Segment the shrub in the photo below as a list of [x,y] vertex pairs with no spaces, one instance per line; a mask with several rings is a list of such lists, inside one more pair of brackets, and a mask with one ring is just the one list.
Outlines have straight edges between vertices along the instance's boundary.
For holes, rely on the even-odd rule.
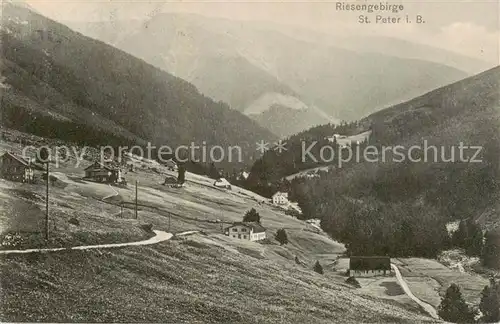
[[346,283],[347,283],[357,288],[361,288],[361,285],[360,284],[355,277],[352,276],[346,279]]
[[153,229],[153,224],[149,223],[150,224],[143,224],[140,226],[142,230],[143,229],[145,231],[149,233],[153,232],[152,227]]
[[314,269],[314,271],[320,274],[323,274],[324,273],[323,268],[319,262],[320,261],[316,261],[316,262],[313,269]]
[[275,237],[275,239],[281,244],[279,245],[284,245],[288,243],[288,239],[286,231],[283,229],[279,229],[276,234]]
[[253,208],[246,212],[243,218],[243,222],[256,222],[260,223],[261,219],[260,214]]

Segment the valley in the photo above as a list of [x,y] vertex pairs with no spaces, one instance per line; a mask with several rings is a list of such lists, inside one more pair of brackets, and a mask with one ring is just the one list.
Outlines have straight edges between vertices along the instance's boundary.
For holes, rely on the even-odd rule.
[[[256,323],[487,323],[500,321],[500,68],[491,58],[498,29],[486,14],[494,11],[484,3],[459,3],[457,11],[424,9],[438,4],[420,4],[429,25],[391,31],[394,20],[380,18],[371,31],[356,33],[357,27],[323,9],[335,3],[304,3],[235,3],[217,12],[218,3],[104,2],[46,2],[2,1],[0,23],[0,311],[1,322]],[[463,50],[452,41],[468,43],[472,47]],[[463,146],[477,149],[462,152]]]
[[[385,317],[389,321],[430,321],[406,298],[391,302],[354,290],[344,283],[345,277],[339,273],[329,270],[321,277],[310,268],[316,259],[326,262],[321,256],[339,256],[345,251],[344,246],[330,239],[327,235],[309,230],[306,223],[289,216],[262,197],[236,187],[229,191],[214,188],[210,179],[192,174],[187,174],[187,181],[181,189],[161,185],[163,177],[172,172],[164,168],[156,171],[142,167],[126,174],[128,183],[139,182],[138,192],[139,202],[138,219],[133,214],[134,186],[118,187],[81,180],[83,168],[92,161],[86,161],[78,170],[71,163],[51,168],[54,179],[50,186],[50,242],[43,241],[44,183],[22,184],[0,180],[2,233],[15,233],[20,237],[15,248],[25,249],[48,246],[54,248],[101,244],[117,244],[148,239],[152,235],[149,228],[175,234],[170,240],[147,246],[118,247],[113,249],[79,250],[14,255],[0,253],[2,297],[0,318],[11,321],[154,321],[179,322],[188,321],[219,322],[232,321],[272,323],[277,320],[293,321],[329,322],[329,318],[340,316],[346,322],[368,321],[375,316]],[[269,235],[269,243],[247,242],[225,236],[220,229],[237,220],[250,208],[256,208]],[[283,247],[274,242],[273,232],[284,227],[289,235],[289,243]],[[20,153],[22,145],[5,141],[0,148],[0,154],[9,151]],[[25,303],[33,305],[29,313],[22,312]],[[303,264],[298,266],[293,260],[297,256]],[[218,304],[213,303],[214,294],[218,299]],[[32,287],[27,291],[18,287]]]

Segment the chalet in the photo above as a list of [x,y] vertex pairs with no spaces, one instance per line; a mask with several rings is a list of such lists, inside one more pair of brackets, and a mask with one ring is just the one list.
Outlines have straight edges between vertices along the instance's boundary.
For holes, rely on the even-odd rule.
[[349,270],[351,277],[356,275],[360,276],[381,275],[381,274],[386,275],[387,271],[391,272],[391,264],[390,257],[386,256],[351,256],[349,264]]
[[260,224],[256,222],[235,222],[229,227],[225,229],[225,235],[230,237],[235,238],[252,241],[257,241],[262,240],[266,238],[266,229]]
[[121,170],[110,165],[105,165],[99,162],[95,162],[85,169],[85,175],[84,179],[86,179],[98,182],[111,183],[120,183],[124,182]]
[[288,193],[286,192],[281,192],[277,191],[272,197],[272,203],[275,205],[287,205],[289,204],[288,197]]
[[25,182],[29,183],[34,181],[34,168],[39,169],[30,160],[14,154],[10,152],[6,152],[6,153],[2,155],[0,162],[0,177],[4,179],[12,181]]
[[220,178],[214,182],[214,186],[220,188],[231,189],[231,184],[224,178]]

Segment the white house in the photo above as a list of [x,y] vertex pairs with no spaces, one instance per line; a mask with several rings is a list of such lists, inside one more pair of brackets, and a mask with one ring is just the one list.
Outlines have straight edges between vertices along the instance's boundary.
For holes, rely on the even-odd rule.
[[220,188],[231,189],[231,184],[224,178],[220,178],[214,182],[214,186]]
[[288,193],[286,192],[281,192],[277,191],[272,197],[272,200],[273,204],[278,205],[285,205],[289,204],[288,197]]
[[225,235],[234,238],[242,239],[252,241],[257,241],[262,240],[266,238],[266,230],[263,226],[258,223],[254,222],[235,222],[229,227],[225,229]]

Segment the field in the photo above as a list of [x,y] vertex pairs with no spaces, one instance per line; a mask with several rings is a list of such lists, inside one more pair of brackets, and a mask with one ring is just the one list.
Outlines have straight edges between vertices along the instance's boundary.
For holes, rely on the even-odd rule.
[[399,268],[409,287],[416,297],[436,307],[440,304],[441,300],[449,286],[454,283],[460,286],[463,295],[466,301],[476,307],[479,303],[482,289],[489,284],[488,280],[481,276],[465,272],[461,272],[457,269],[451,269],[447,267],[435,260],[416,258],[408,258],[406,259],[398,259],[393,261]]
[[[0,180],[0,194],[3,202],[0,208],[1,239],[8,233],[18,235],[18,240],[1,246],[5,249],[50,246],[73,246],[87,244],[128,242],[147,238],[153,234],[143,225],[152,224],[151,228],[176,233],[192,230],[201,232],[187,237],[175,237],[169,241],[146,247],[131,247],[118,249],[0,256],[1,285],[0,316],[1,321],[94,322],[240,323],[301,323],[418,322],[433,321],[402,295],[393,281],[367,283],[363,288],[357,289],[345,283],[346,277],[336,271],[331,261],[344,252],[344,246],[332,240],[323,233],[312,231],[306,223],[286,215],[259,196],[240,188],[225,190],[214,188],[210,179],[188,173],[185,187],[175,188],[162,185],[165,175],[175,175],[163,169],[152,170],[147,164],[125,175],[129,186],[118,187],[81,180],[83,168],[92,162],[87,160],[78,168],[69,163],[58,166],[51,165],[52,175],[50,189],[50,242],[43,241],[44,217],[44,183],[40,180],[34,184],[22,184]],[[222,229],[230,223],[241,220],[244,213],[254,207],[260,214],[269,239],[261,243],[243,241],[223,236]],[[286,228],[290,243],[282,246],[273,238],[278,228]],[[19,152],[20,145],[13,143],[1,143],[0,154],[7,150]],[[135,180],[138,180],[138,219],[134,219]],[[311,270],[317,259],[324,265],[325,275],[320,275]]]

